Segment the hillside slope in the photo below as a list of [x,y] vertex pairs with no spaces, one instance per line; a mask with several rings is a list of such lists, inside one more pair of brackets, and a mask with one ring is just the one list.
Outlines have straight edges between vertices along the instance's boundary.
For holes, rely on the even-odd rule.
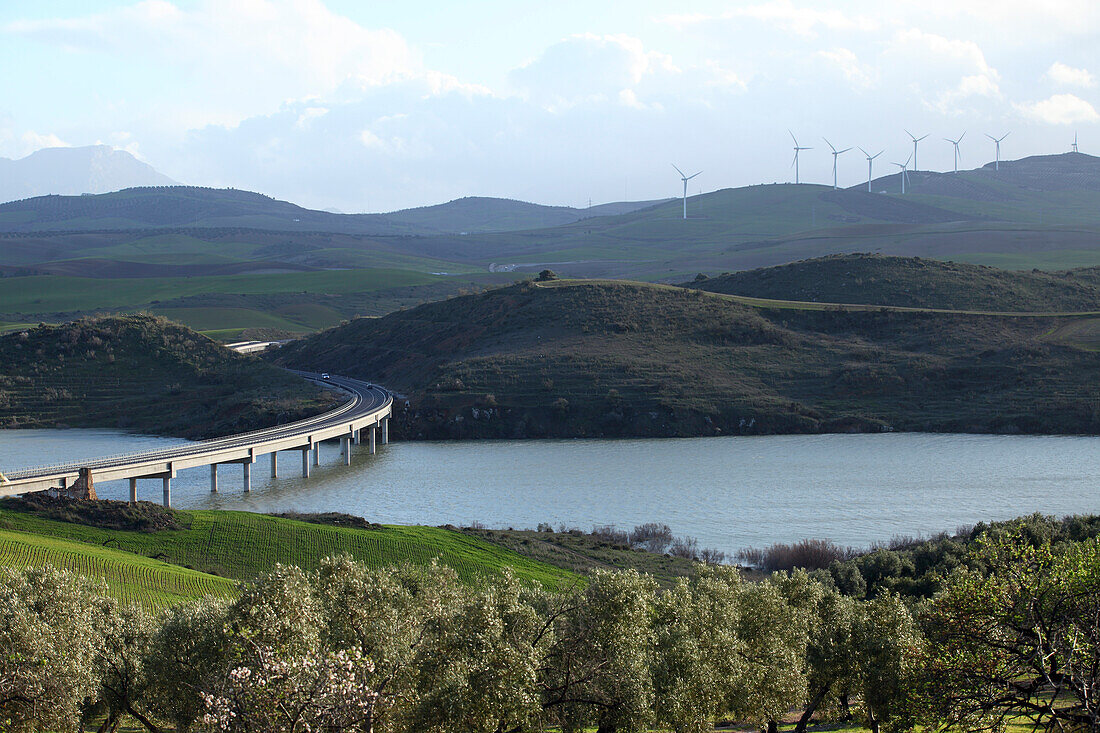
[[106,427],[191,438],[206,438],[271,426],[321,412],[333,403],[333,397],[307,382],[254,358],[237,354],[186,328],[151,315],[87,318],[58,326],[44,326],[0,336],[0,427]]
[[377,319],[359,319],[284,347],[272,357],[282,365],[330,370],[374,379],[408,396],[409,406],[395,415],[400,436],[408,438],[658,436],[872,430],[1074,433],[1100,431],[1100,386],[1094,378],[1100,354],[1051,339],[1066,319],[902,312],[752,308],[720,295],[637,283],[560,281],[541,286],[528,283],[426,305]]
[[830,256],[783,265],[727,274],[693,283],[689,286],[711,292],[781,300],[902,306],[907,307],[1014,312],[1065,312],[1100,310],[1100,289],[1071,272],[1061,275],[1038,272],[1016,272],[981,266],[918,258],[894,257],[868,254]]
[[[144,511],[169,513],[174,527],[155,531],[99,526],[79,521],[61,521],[49,505],[15,499],[0,500],[0,529],[60,540],[94,549],[108,543],[112,549],[128,552],[141,559],[159,558],[175,565],[237,580],[249,580],[273,569],[276,564],[294,565],[309,571],[317,568],[324,558],[345,553],[372,567],[392,566],[405,562],[424,565],[435,560],[454,569],[467,582],[488,575],[500,574],[506,566],[528,583],[552,587],[570,582],[577,577],[574,573],[531,559],[487,541],[458,531],[433,527],[372,525],[368,528],[331,525],[239,511],[167,510],[152,506]],[[101,502],[102,516],[119,513],[116,502]]]

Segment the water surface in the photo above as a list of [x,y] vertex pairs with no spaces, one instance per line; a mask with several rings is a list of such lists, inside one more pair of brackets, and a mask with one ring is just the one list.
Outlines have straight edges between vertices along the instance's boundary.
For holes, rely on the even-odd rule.
[[[1047,514],[1100,513],[1100,438],[1084,437],[894,434],[734,437],[652,440],[570,440],[392,443],[371,457],[359,446],[350,467],[341,464],[337,442],[322,445],[322,464],[309,479],[302,479],[300,452],[281,453],[279,478],[270,479],[268,457],[261,457],[252,469],[252,493],[241,492],[241,466],[220,467],[221,492],[210,494],[208,468],[185,470],[173,482],[173,502],[176,507],[310,512],[341,511],[384,523],[432,525],[482,523],[491,527],[534,528],[539,522],[587,528],[609,523],[627,529],[646,521],[666,522],[678,534],[697,537],[701,545],[725,550],[812,537],[861,546],[899,534],[926,535],[968,524],[1038,512]],[[65,460],[142,450],[186,441],[99,430],[0,430],[0,471]],[[126,499],[129,490],[125,481],[96,484],[101,498]],[[140,498],[160,501],[161,481],[139,481]]]

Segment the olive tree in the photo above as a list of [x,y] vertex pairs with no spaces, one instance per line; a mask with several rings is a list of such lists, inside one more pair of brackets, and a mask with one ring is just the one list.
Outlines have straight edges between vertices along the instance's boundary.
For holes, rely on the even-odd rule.
[[653,580],[634,571],[622,572],[597,571],[583,590],[576,591],[563,601],[564,612],[555,614],[554,637],[543,658],[539,682],[546,709],[553,712],[565,731],[576,731],[591,723],[595,724],[599,733],[642,731],[653,721],[654,693],[650,669],[653,628],[653,607],[656,585]]
[[369,569],[345,555],[323,561],[316,575],[315,585],[323,619],[322,642],[326,648],[356,654],[371,663],[372,669],[366,678],[377,697],[369,719],[365,723],[366,730],[395,731],[410,726],[420,697],[418,666],[432,651],[443,629],[453,628],[452,620],[469,594],[452,569],[434,563],[425,567],[407,565],[386,569]]
[[101,643],[98,626],[92,620],[105,602],[97,588],[70,573],[47,567],[21,570],[0,567],[0,730],[11,731],[51,729],[70,730],[75,728],[81,716],[81,709],[87,699],[95,697],[99,679],[96,656]]
[[1026,536],[1022,531],[986,539],[972,558],[975,566],[990,568],[986,573],[961,568],[946,579],[942,592],[933,601],[925,620],[931,647],[926,678],[930,684],[929,705],[936,722],[966,729],[1001,729],[1009,718],[1027,717],[1035,728],[1100,730],[1100,574],[1100,542],[1095,538],[1058,547]]
[[433,633],[431,641],[418,656],[419,703],[415,712],[412,730],[465,733],[488,733],[525,730],[541,711],[541,699],[537,685],[538,647],[535,641],[542,624],[535,610],[525,599],[525,593],[513,576],[506,572],[503,578],[484,585],[465,599]]
[[912,614],[897,595],[887,593],[863,603],[853,629],[854,649],[858,657],[857,689],[860,694],[866,723],[873,733],[879,733],[880,728],[890,732],[911,730],[916,722],[925,640]]
[[739,573],[735,568],[701,568],[691,580],[681,579],[671,590],[658,597],[655,613],[653,673],[657,721],[680,733],[701,733],[712,730],[712,721],[725,710],[731,693],[730,683],[741,675],[746,649],[739,633],[740,596],[743,584]]

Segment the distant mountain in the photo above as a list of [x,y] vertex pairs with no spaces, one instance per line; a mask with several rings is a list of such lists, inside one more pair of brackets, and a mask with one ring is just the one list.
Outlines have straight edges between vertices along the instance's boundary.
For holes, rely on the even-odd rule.
[[561,206],[548,206],[508,199],[481,197],[466,197],[443,204],[402,210],[386,215],[388,218],[446,233],[480,233],[540,229],[569,224],[589,217],[625,214],[659,204],[666,200],[608,203],[583,209]]
[[135,186],[174,185],[174,181],[125,151],[117,150],[105,145],[81,147],[41,149],[21,159],[0,158],[0,201],[11,201],[50,194],[73,195],[88,193],[102,193]]
[[66,196],[50,195],[0,204],[0,231],[17,232],[39,231],[168,228],[245,228],[281,231],[302,231],[370,235],[421,235],[500,232],[546,228],[575,222],[590,216],[634,211],[660,203],[651,201],[611,203],[585,209],[549,206],[505,199],[470,197],[432,206],[404,210],[386,214],[344,214],[313,210],[250,191],[181,186],[135,187],[97,195]]

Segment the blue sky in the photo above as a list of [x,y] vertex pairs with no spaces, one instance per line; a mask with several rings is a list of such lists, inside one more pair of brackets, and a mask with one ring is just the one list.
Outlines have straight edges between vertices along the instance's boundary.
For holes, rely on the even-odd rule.
[[[1004,158],[1065,151],[1077,131],[1083,152],[1100,152],[1099,3],[1089,0],[846,1],[762,0],[715,2],[354,2],[350,0],[162,0],[87,2],[5,0],[0,15],[0,157],[21,157],[41,147],[103,143],[129,150],[179,182],[252,189],[321,209],[376,211],[434,203],[468,195],[491,195],[568,205],[677,195],[680,184],[669,163],[705,172],[691,183],[695,191],[792,179],[789,127],[810,150],[800,160],[803,181],[830,182],[832,160],[825,143],[887,150],[880,162],[903,161],[912,149],[903,129],[930,135],[918,152],[921,169],[950,169],[952,147],[941,139],[967,133],[961,149],[966,168],[991,160],[994,146],[984,135],[1012,132],[1002,148]],[[866,177],[866,163],[854,150],[840,158],[839,182],[849,186]]]

